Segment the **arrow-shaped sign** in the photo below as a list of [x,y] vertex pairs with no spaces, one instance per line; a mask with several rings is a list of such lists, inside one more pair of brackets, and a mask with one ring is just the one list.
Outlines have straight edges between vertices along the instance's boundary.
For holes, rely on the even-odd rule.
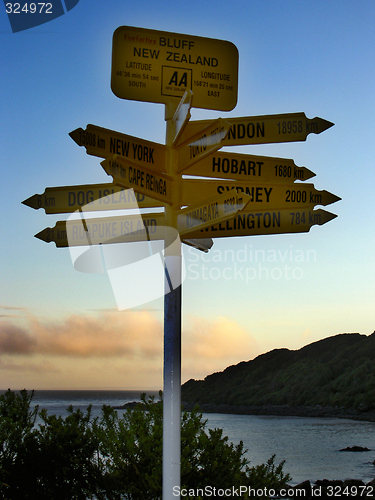
[[[232,118],[225,118],[231,125],[229,132],[223,141],[222,146],[243,145],[305,141],[308,134],[312,133],[319,134],[335,124],[321,118],[308,119],[304,113],[289,113],[287,114],[269,115]],[[182,135],[181,141],[185,141],[189,136],[194,134],[211,124],[212,120],[204,120],[200,121],[190,121],[187,125]]]
[[163,203],[139,193],[132,193],[129,189],[111,183],[83,185],[51,187],[47,187],[42,195],[36,194],[21,202],[25,205],[35,209],[43,208],[47,214],[72,213],[84,206],[86,211],[125,209],[129,207],[129,201],[133,209],[134,202],[137,202],[139,208],[163,207]]
[[165,167],[165,156],[166,146],[161,144],[152,142],[142,139],[89,124],[88,124],[85,130],[78,128],[68,134],[79,146],[85,146],[87,154],[103,158],[107,158],[113,155],[120,155],[134,161],[138,162],[144,166],[160,172],[164,171]]
[[150,169],[144,167],[121,156],[113,156],[100,163],[108,175],[112,175],[114,183],[124,187],[131,188],[135,191],[165,203],[172,204],[172,178],[166,174],[158,173]]
[[187,90],[184,94],[178,106],[172,119],[173,134],[173,138],[172,145],[175,146],[178,142],[181,135],[188,122],[191,117],[190,111],[192,104],[193,94],[191,90]]
[[181,210],[177,212],[177,228],[181,236],[189,234],[196,231],[234,217],[238,211],[243,210],[250,200],[249,196],[243,193],[222,193],[224,194],[211,198],[204,202]]
[[163,213],[153,213],[151,214],[141,214],[142,222],[139,215],[77,219],[71,219],[68,221],[58,221],[53,228],[48,227],[34,236],[46,242],[55,242],[56,247],[82,246],[126,242],[142,241],[158,239],[163,239],[164,235],[165,217]]
[[315,189],[313,184],[298,183],[289,185],[281,184],[253,183],[246,183],[237,181],[213,180],[183,179],[182,200],[182,205],[190,205],[198,203],[209,197],[224,193],[229,193],[233,190],[237,191],[239,194],[244,193],[248,195],[250,200],[248,207],[259,209],[269,208],[286,209],[290,207],[313,207],[317,205],[321,205],[325,206],[338,201],[342,199],[325,190],[320,191]]
[[296,166],[293,160],[274,157],[269,157],[227,152],[217,152],[197,162],[184,172],[185,175],[189,175],[248,181],[263,181],[277,183],[290,183],[296,180],[304,181],[312,178],[316,174],[305,167],[300,167]]
[[199,238],[200,237],[209,237],[213,238],[228,237],[249,236],[279,234],[308,232],[313,225],[322,225],[337,217],[336,215],[321,209],[315,210],[302,209],[288,210],[278,210],[272,209],[268,211],[264,210],[256,211],[243,211],[234,218],[222,223],[213,225],[205,229],[190,234],[189,237]]
[[185,170],[195,163],[216,151],[222,147],[224,139],[228,132],[230,125],[228,122],[219,118],[213,122],[209,122],[207,126],[199,131],[179,145],[177,148],[178,154],[178,172]]
[[214,243],[212,239],[210,238],[205,238],[193,239],[187,238],[189,239],[185,239],[181,240],[186,244],[206,253],[210,250]]
[[182,179],[182,205],[190,205],[201,202],[208,197],[235,190],[239,193],[244,193],[250,196],[249,206],[262,209],[271,207],[279,209],[293,207],[313,207],[316,205],[322,205],[326,206],[341,200],[339,197],[327,191],[318,191],[313,184],[274,184],[217,180]]
[[[71,246],[88,246],[101,244],[122,243],[134,242],[150,240],[150,241],[163,240],[165,236],[165,217],[163,213],[151,213],[141,215],[144,224],[140,223],[139,216],[124,216],[80,219],[65,221],[58,221],[53,228],[48,227],[36,234],[35,237],[47,243],[54,242],[58,248],[65,248]],[[211,238],[199,237],[196,239],[185,239],[181,241],[186,244],[204,252],[208,252],[213,245],[213,241]]]

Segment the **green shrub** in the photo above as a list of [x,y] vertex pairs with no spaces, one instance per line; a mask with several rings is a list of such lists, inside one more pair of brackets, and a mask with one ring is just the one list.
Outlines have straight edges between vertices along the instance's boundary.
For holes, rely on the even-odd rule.
[[[33,395],[24,390],[17,394],[9,390],[0,399],[0,500],[7,500],[145,500],[162,499],[162,438],[163,432],[161,392],[158,403],[142,394],[142,403],[134,409],[125,411],[121,418],[112,407],[103,406],[101,416],[93,419],[90,405],[85,412],[69,407],[66,419],[47,414],[46,410],[29,409]],[[196,408],[193,412],[183,412],[181,422],[181,487],[196,488],[211,484],[218,488],[229,488],[250,485],[254,488],[281,488],[291,479],[283,473],[283,462],[276,467],[273,456],[266,464],[250,467],[241,441],[237,446],[229,442],[221,429],[206,429],[206,422]],[[39,426],[34,426],[38,413],[41,419]]]

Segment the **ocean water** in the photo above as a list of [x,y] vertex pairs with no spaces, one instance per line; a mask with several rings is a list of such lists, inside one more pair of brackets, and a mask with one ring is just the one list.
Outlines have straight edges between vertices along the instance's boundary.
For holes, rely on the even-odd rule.
[[[276,454],[276,464],[285,459],[284,471],[290,473],[292,477],[291,484],[297,484],[308,479],[313,482],[319,479],[360,479],[367,483],[375,478],[375,423],[345,419],[238,415],[214,414],[203,414],[203,418],[207,420],[207,428],[222,428],[229,441],[237,444],[242,440],[247,451],[246,455],[253,465],[264,463],[274,454]],[[93,407],[93,416],[100,415],[102,404],[118,406],[131,401],[140,401],[141,391],[38,391],[34,392],[33,405],[38,404],[40,409],[44,408],[51,414],[66,416],[68,405],[84,410],[90,403]],[[341,452],[340,449],[354,446],[368,447],[370,452]],[[153,396],[158,400],[158,391],[142,391]]]
[[[313,482],[319,479],[343,480],[348,479],[360,479],[367,483],[375,478],[375,423],[334,418],[317,418],[208,414],[208,426],[222,428],[230,441],[236,444],[242,440],[247,451],[246,455],[251,461],[251,466],[266,462],[271,455],[276,454],[276,464],[285,459],[284,471],[290,473],[292,477],[291,484],[297,484],[307,479]],[[370,452],[343,452],[339,450],[353,446],[360,446],[370,448]]]
[[116,406],[120,406],[126,403],[134,401],[141,401],[141,394],[145,393],[149,396],[154,396],[158,401],[158,391],[148,391],[96,390],[84,391],[86,390],[60,390],[58,391],[36,390],[32,402],[33,406],[38,405],[40,410],[44,408],[51,414],[65,416],[68,414],[67,409],[71,404],[75,409],[78,408],[85,410],[90,403],[92,406],[92,415],[99,416],[103,405]]

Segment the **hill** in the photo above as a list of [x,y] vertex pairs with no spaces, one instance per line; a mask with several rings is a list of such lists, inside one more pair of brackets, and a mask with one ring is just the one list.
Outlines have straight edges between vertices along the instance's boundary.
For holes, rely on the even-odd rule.
[[300,414],[292,410],[303,407],[339,408],[342,413],[350,415],[350,411],[375,413],[375,332],[369,336],[357,333],[336,335],[310,344],[298,350],[276,349],[261,355],[252,360],[228,367],[224,371],[211,374],[203,380],[198,381],[191,379],[182,386],[182,400],[189,404],[199,404],[205,412],[210,405],[212,411],[218,411],[229,412],[251,413],[288,414]]

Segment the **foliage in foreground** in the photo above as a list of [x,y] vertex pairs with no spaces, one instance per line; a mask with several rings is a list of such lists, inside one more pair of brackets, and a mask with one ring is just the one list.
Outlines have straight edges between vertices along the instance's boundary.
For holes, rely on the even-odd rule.
[[[121,418],[111,407],[103,405],[101,417],[91,417],[91,405],[83,412],[70,406],[65,419],[31,407],[33,392],[29,394],[24,390],[17,394],[9,390],[0,399],[0,500],[81,500],[160,499],[162,495],[162,403],[142,395],[142,403],[132,410],[127,410]],[[250,467],[242,443],[235,446],[223,434],[221,429],[206,429],[206,422],[196,408],[191,413],[183,412],[181,432],[181,487],[189,489],[204,488],[207,484],[219,488],[246,486],[254,488],[282,488],[291,478],[283,472],[283,461],[277,467],[272,456],[266,464]],[[39,425],[34,425],[38,416],[40,421]]]

